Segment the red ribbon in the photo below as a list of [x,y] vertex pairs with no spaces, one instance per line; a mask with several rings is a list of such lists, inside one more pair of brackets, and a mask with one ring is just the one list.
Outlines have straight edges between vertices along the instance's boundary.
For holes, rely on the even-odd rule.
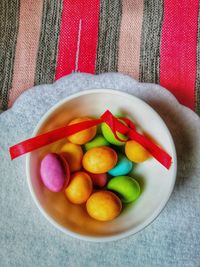
[[10,147],[10,152],[11,158],[12,160],[24,154],[45,146],[71,135],[78,132],[99,124],[102,123],[101,119],[97,119],[97,120],[86,121],[71,125],[62,127],[52,131],[37,136],[29,139]]
[[[73,134],[78,132],[89,128],[95,126],[104,122],[109,125],[116,139],[122,142],[126,142],[128,140],[134,140],[142,145],[146,149],[150,152],[153,157],[159,161],[162,165],[168,169],[170,168],[172,161],[171,156],[145,136],[140,134],[135,130],[135,126],[130,120],[126,118],[122,118],[118,119],[113,116],[111,112],[107,110],[102,116],[98,119],[87,121],[82,122],[63,127],[37,136],[29,139],[10,147],[10,155],[12,160],[24,154],[32,151],[59,140],[67,137]],[[117,132],[118,132],[127,136],[127,140],[122,140],[117,136]],[[122,120],[126,123],[124,125],[120,120]]]

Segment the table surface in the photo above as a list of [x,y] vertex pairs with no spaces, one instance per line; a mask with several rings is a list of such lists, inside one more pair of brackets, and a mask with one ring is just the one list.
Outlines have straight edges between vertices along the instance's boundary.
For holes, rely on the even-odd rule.
[[[151,84],[141,84],[122,74],[107,73],[97,76],[86,74],[73,74],[63,78],[51,85],[43,85],[32,88],[19,97],[12,108],[0,115],[0,176],[1,180],[0,195],[0,208],[1,212],[0,221],[0,250],[1,266],[68,266],[73,267],[94,266],[137,266],[141,267],[150,266],[174,266],[178,267],[191,266],[200,266],[200,118],[190,110],[180,105],[169,92],[157,85]],[[112,88],[130,93],[144,100],[152,106],[162,117],[171,131],[176,146],[178,158],[178,172],[176,184],[170,200],[161,214],[152,224],[136,235],[118,241],[105,243],[92,243],[78,240],[67,236],[52,226],[39,212],[30,195],[26,180],[25,167],[25,157],[18,158],[14,161],[9,160],[8,147],[30,137],[37,123],[45,112],[56,103],[69,95],[82,90],[95,88]]]

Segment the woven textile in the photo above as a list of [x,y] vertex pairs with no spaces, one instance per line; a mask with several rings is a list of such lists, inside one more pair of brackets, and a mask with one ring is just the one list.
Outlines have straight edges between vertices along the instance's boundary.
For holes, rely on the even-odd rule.
[[200,114],[200,30],[199,0],[140,0],[90,0],[84,1],[76,0],[72,1],[68,0],[18,0],[14,1],[0,0],[0,109],[4,110],[11,106],[19,95],[31,86],[40,84],[51,83],[65,75],[75,72],[83,72],[95,74],[106,72],[119,72],[127,74],[140,81],[160,84],[173,93],[180,102]]

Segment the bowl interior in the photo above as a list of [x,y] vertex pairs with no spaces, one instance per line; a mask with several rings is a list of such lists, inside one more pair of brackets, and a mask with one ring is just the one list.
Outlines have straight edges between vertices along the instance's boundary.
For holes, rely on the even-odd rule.
[[173,159],[173,163],[170,170],[166,170],[162,165],[152,158],[141,164],[136,165],[131,175],[140,183],[142,189],[142,193],[139,199],[135,202],[126,206],[120,216],[114,220],[109,222],[99,222],[89,217],[83,205],[74,205],[67,200],[63,192],[59,193],[52,193],[44,187],[41,181],[39,172],[40,162],[44,155],[49,152],[59,152],[60,147],[66,142],[66,138],[53,144],[34,151],[27,156],[27,166],[28,182],[33,196],[38,206],[45,216],[55,225],[67,233],[76,236],[85,238],[89,240],[96,239],[115,238],[139,231],[153,220],[161,211],[169,198],[174,186],[176,171],[176,157],[174,145],[170,134],[167,128],[161,119],[153,109],[141,100],[133,96],[116,91],[108,90],[95,90],[84,92],[68,98],[51,109],[42,119],[33,135],[46,132],[53,129],[66,125],[69,121],[76,117],[87,116],[99,116],[108,109],[114,114],[119,113],[125,114],[133,119],[136,124],[140,125],[143,131],[147,134],[171,155]]

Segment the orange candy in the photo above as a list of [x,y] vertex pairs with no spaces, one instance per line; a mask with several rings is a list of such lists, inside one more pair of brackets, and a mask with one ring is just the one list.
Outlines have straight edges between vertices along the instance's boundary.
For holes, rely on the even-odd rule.
[[92,181],[90,177],[87,173],[83,172],[77,172],[72,175],[71,180],[68,186],[65,190],[65,193],[70,202],[74,203],[75,204],[81,204],[87,201],[87,200],[91,194],[92,193],[93,187]]
[[69,165],[70,170],[71,172],[78,171],[81,169],[82,165],[82,161],[83,153],[82,149],[80,145],[78,145],[71,143],[66,143],[61,149],[61,153],[67,161]]
[[93,193],[87,201],[86,206],[88,214],[93,218],[100,221],[108,221],[113,219],[119,215],[121,211],[122,207],[122,205],[120,199],[113,193],[109,191],[98,191],[100,192]]
[[[85,130],[83,130],[68,137],[68,140],[72,143],[80,145],[86,144],[88,142],[92,139],[93,139],[96,134],[97,128],[98,127],[94,126]],[[68,125],[70,125],[86,121],[91,120],[91,119],[87,117],[83,117],[81,118],[77,118],[71,121]]]
[[132,162],[139,163],[143,162],[149,158],[149,152],[141,145],[135,141],[131,140],[131,141],[126,142],[125,149],[125,153],[128,159],[132,161]]
[[84,154],[82,163],[85,170],[86,170],[89,172],[97,174],[104,173],[105,173],[111,169],[116,165],[118,157],[117,158],[117,154],[112,148],[103,146],[104,147],[99,147],[93,148],[88,151]]

